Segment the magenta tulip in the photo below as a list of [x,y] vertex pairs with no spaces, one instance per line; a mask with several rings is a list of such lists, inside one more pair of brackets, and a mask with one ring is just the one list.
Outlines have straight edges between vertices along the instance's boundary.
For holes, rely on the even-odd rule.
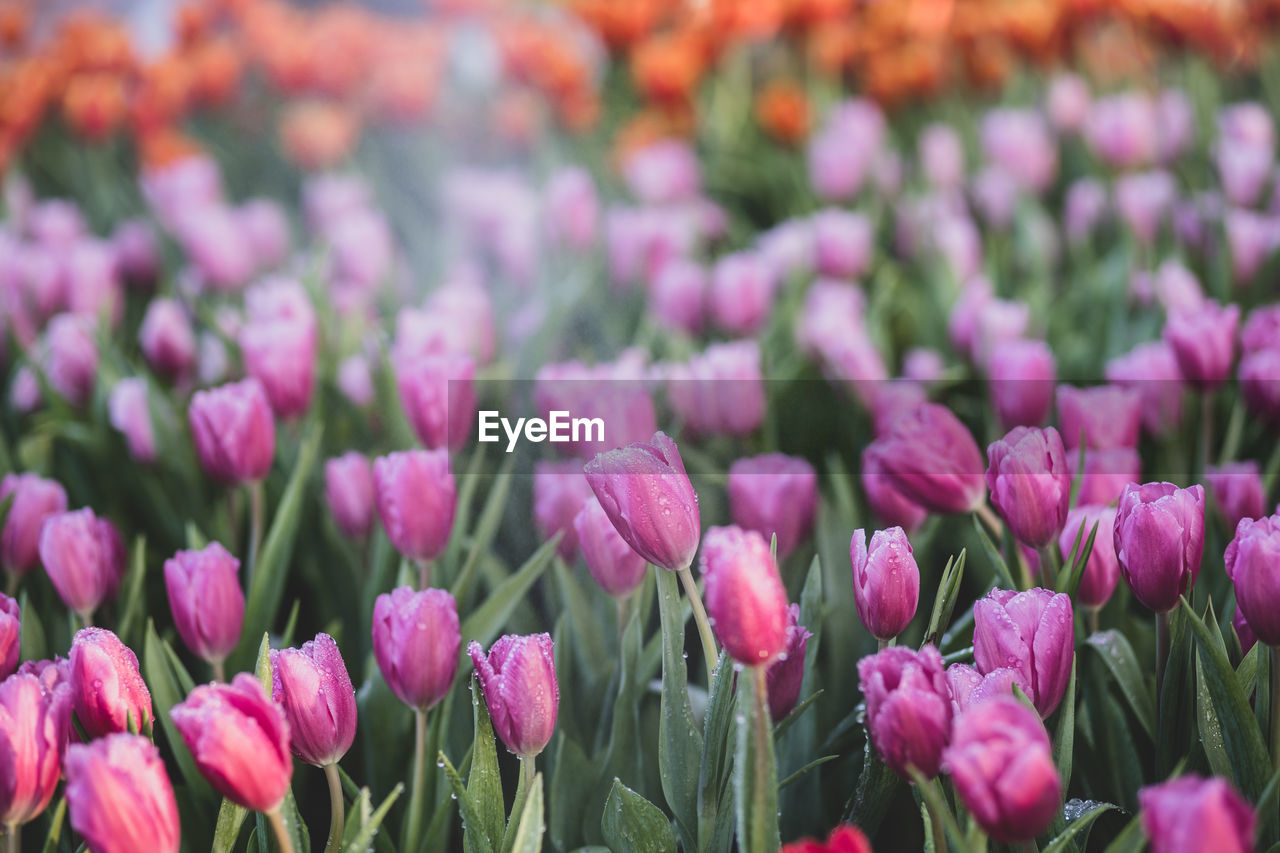
[[351,451],[340,456],[327,460],[325,467],[325,494],[329,508],[339,529],[349,538],[361,540],[367,537],[373,525],[375,508],[375,490],[372,466],[367,457],[357,451]]
[[1053,403],[1056,377],[1056,362],[1048,345],[1041,341],[1017,339],[994,344],[986,365],[992,402],[1002,426],[1007,430],[1017,426],[1038,426],[1045,420]]
[[21,642],[21,608],[16,600],[0,592],[0,681],[4,680],[17,669],[19,659]]
[[374,655],[384,679],[391,690],[405,704],[418,710],[429,710],[447,695],[456,674],[461,643],[460,626],[455,599],[447,591],[435,589],[415,591],[408,587],[400,587],[378,597],[374,604],[372,635]]
[[788,619],[785,649],[766,670],[766,686],[771,721],[779,721],[789,715],[796,705],[803,683],[807,642],[813,635],[808,629],[799,624],[800,608],[798,604],[791,604],[788,610]]
[[175,626],[185,645],[197,656],[216,667],[233,651],[240,639],[245,607],[245,598],[238,577],[240,562],[215,541],[200,550],[179,551],[164,564],[165,583]]
[[555,729],[559,703],[559,693],[551,636],[545,633],[525,636],[505,635],[493,644],[487,656],[478,642],[472,642],[468,647],[495,731],[510,751],[523,758],[532,758],[544,750]]
[[446,354],[425,357],[402,358],[395,363],[395,372],[401,405],[418,439],[429,449],[446,447],[456,451],[465,445],[474,427],[477,406],[474,385],[475,363],[468,355]]
[[73,744],[66,750],[65,769],[67,778],[66,797],[72,827],[96,853],[178,853],[181,839],[178,811],[173,791],[158,749],[145,736],[117,733],[87,744]]
[[447,449],[397,452],[375,459],[373,469],[377,509],[384,528],[393,545],[402,555],[413,560],[430,561],[438,557],[448,544],[456,509],[456,489]]
[[563,560],[572,561],[579,547],[574,521],[585,499],[593,497],[592,489],[583,472],[581,463],[575,459],[560,462],[542,461],[535,463],[533,479],[533,504],[534,522],[542,539],[549,539],[557,533],[563,533],[556,549]]
[[738,662],[750,666],[760,666],[773,662],[786,648],[788,604],[784,588],[768,544],[759,533],[731,526],[708,529],[701,557],[701,570],[705,583],[705,596],[710,623],[729,656]]
[[354,688],[337,644],[329,634],[321,633],[297,649],[272,650],[270,654],[273,677],[273,698],[284,710],[289,726],[291,750],[305,762],[319,766],[336,764],[350,748],[356,732],[357,708]]
[[55,481],[43,478],[33,473],[6,474],[0,484],[0,501],[13,495],[0,539],[0,561],[6,571],[22,574],[34,567],[39,560],[39,543],[43,522],[47,517],[65,512],[67,505],[67,496],[62,486]]
[[950,739],[952,711],[942,658],[934,646],[928,645],[917,652],[902,646],[889,647],[858,661],[860,688],[866,700],[866,726],[873,746],[882,761],[901,777],[909,777],[909,768],[914,768],[927,778],[934,778],[941,768],[943,751]]
[[1163,336],[1172,348],[1185,381],[1196,390],[1205,391],[1216,389],[1228,378],[1235,358],[1237,329],[1240,316],[1239,306],[1233,304],[1223,307],[1215,302],[1207,300],[1195,309],[1178,312],[1169,317],[1165,326]]
[[271,408],[262,385],[258,380],[251,378],[193,394],[189,411],[189,421],[198,457],[204,470],[215,479],[228,485],[261,481],[269,473],[275,451],[275,427]]
[[948,408],[935,404],[926,404],[894,420],[887,434],[868,445],[867,455],[874,455],[880,468],[905,497],[931,511],[941,513],[964,513],[974,511],[984,500],[983,466],[981,454],[970,432]]
[[1115,547],[1121,573],[1139,601],[1158,614],[1176,608],[1180,597],[1191,589],[1199,573],[1203,554],[1204,536],[1204,489],[1199,484],[1182,490],[1171,483],[1128,484],[1120,497],[1115,524]]
[[1140,345],[1107,363],[1105,373],[1108,382],[1131,390],[1139,394],[1142,426],[1148,434],[1159,437],[1167,434],[1178,427],[1182,420],[1184,389],[1181,370],[1172,348],[1166,341],[1156,341]]
[[1090,450],[1105,450],[1119,447],[1132,448],[1137,446],[1141,419],[1141,400],[1136,392],[1116,386],[1099,386],[1084,388],[1062,385],[1057,388],[1057,405],[1061,436],[1065,447],[1069,449],[1085,446]]
[[630,547],[618,532],[594,495],[589,495],[583,501],[580,509],[573,521],[573,528],[588,571],[605,592],[616,598],[625,598],[635,591],[643,580],[647,569],[647,562]]
[[1238,374],[1241,391],[1247,410],[1255,416],[1273,425],[1280,424],[1280,346],[1247,354],[1241,361]]
[[1256,638],[1269,646],[1280,646],[1280,513],[1260,520],[1242,519],[1237,526],[1235,536],[1227,547],[1224,557],[1227,575],[1234,582],[1238,607]]
[[907,497],[897,489],[896,481],[885,473],[880,457],[870,445],[863,450],[860,480],[872,512],[887,526],[900,526],[909,534],[918,530],[928,516],[927,510]]
[[310,406],[314,392],[316,367],[319,344],[314,320],[293,318],[269,319],[254,318],[244,326],[238,337],[246,373],[261,384],[274,416],[286,420],[302,416]]
[[776,534],[778,560],[783,561],[811,533],[818,503],[817,478],[814,469],[805,459],[777,453],[737,459],[729,468],[728,491],[732,519],[739,527],[760,532],[767,540]]
[[99,355],[93,320],[87,315],[63,313],[53,317],[46,328],[44,342],[44,370],[50,387],[74,406],[83,406],[88,403],[96,383],[99,360]]
[[1072,477],[1067,465],[1062,441],[1057,431],[1051,427],[1045,428],[1016,427],[1002,439],[992,443],[987,450],[989,465],[986,474],[986,483],[990,491],[992,503],[1005,521],[1015,538],[1032,548],[1042,548],[1052,542],[1063,529],[1070,501]]
[[973,706],[997,697],[1012,695],[1014,686],[1026,693],[1030,694],[1030,689],[1019,670],[1011,667],[1000,667],[984,674],[974,667],[957,663],[947,668],[946,675],[951,694],[951,704],[954,715],[960,715]]
[[153,721],[151,694],[141,676],[136,655],[112,631],[91,627],[80,630],[74,638],[69,656],[71,699],[77,720],[91,738],[132,729],[137,732],[149,732]]
[[1065,594],[1037,588],[1021,592],[996,589],[974,604],[974,661],[979,672],[986,674],[1003,666],[1018,670],[1023,685],[1042,717],[1048,717],[1061,702],[1071,675],[1074,658],[1074,642],[1071,598]]
[[[1076,598],[1086,608],[1100,608],[1109,600],[1119,579],[1119,564],[1115,549],[1114,534],[1116,511],[1112,506],[1084,505],[1074,509],[1068,514],[1065,526],[1059,537],[1059,546],[1063,559],[1067,558],[1079,533],[1080,537],[1080,550],[1084,548],[1096,523],[1097,531],[1091,552],[1082,574]],[[1082,523],[1084,534],[1080,533]]]
[[[1141,482],[1141,458],[1136,448],[1120,447],[1104,450],[1079,447],[1067,451],[1065,458],[1067,470],[1073,477],[1079,474],[1076,502],[1078,506],[1093,504],[1102,505],[1114,504],[1129,483]],[[1082,451],[1084,457],[1082,468],[1080,458]]]
[[125,547],[118,531],[110,521],[97,517],[90,508],[49,516],[43,523],[39,543],[40,558],[55,589],[66,606],[87,621],[102,602],[114,592],[124,571]]
[[865,530],[859,529],[854,532],[850,548],[855,603],[862,623],[872,635],[882,640],[891,639],[904,631],[913,618],[918,605],[920,576],[911,546],[901,526],[873,532],[868,548]]
[[25,824],[44,811],[52,797],[60,777],[60,752],[66,741],[65,717],[58,709],[63,700],[44,690],[39,679],[33,674],[18,673],[0,682],[0,780],[0,824],[10,828]]
[[1266,511],[1266,498],[1259,465],[1256,461],[1249,460],[1241,462],[1230,463],[1219,466],[1206,466],[1204,474],[1209,493],[1218,507],[1229,529],[1235,530],[1241,519],[1257,519],[1263,517]]
[[139,330],[139,339],[143,355],[150,367],[159,375],[170,380],[178,380],[190,375],[195,365],[197,343],[194,330],[186,312],[179,302],[163,297],[150,301]]
[[1151,853],[1188,853],[1192,851],[1213,851],[1217,853],[1248,853],[1253,852],[1257,818],[1251,805],[1237,793],[1227,780],[1220,778],[1205,779],[1194,775],[1188,775],[1139,790],[1141,826],[1150,844]]

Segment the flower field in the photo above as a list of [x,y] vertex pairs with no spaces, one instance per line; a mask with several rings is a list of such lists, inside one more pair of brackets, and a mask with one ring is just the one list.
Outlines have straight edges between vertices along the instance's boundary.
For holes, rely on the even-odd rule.
[[96,4],[0,2],[0,836],[8,851],[260,851],[728,853],[910,851],[1270,851],[1280,848],[1280,465],[1280,4],[1266,0],[701,0],[457,0],[372,4],[234,0]]

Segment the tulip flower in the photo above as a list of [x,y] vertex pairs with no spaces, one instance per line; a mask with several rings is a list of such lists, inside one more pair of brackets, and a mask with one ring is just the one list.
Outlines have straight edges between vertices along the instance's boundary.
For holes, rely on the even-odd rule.
[[355,737],[357,711],[354,689],[337,644],[329,634],[321,633],[298,649],[272,650],[270,654],[273,676],[273,699],[284,709],[289,725],[291,750],[304,762],[322,767],[336,764],[349,749]]
[[650,312],[660,326],[694,335],[701,331],[704,322],[706,295],[710,286],[708,273],[700,264],[688,259],[676,259],[664,265],[656,275],[648,291]]
[[222,663],[239,642],[245,609],[245,598],[238,577],[240,562],[215,541],[201,550],[178,551],[164,566],[165,583],[176,628],[184,643],[193,653],[213,666],[218,680],[223,680]]
[[1249,626],[1240,607],[1237,602],[1232,617],[1232,624],[1241,647],[1242,654],[1247,654],[1257,644],[1257,637]]
[[909,534],[918,530],[928,516],[927,510],[904,495],[896,487],[896,481],[885,473],[879,454],[869,446],[863,450],[860,480],[872,512],[886,525],[901,527]]
[[64,313],[54,317],[47,326],[44,343],[44,371],[51,388],[75,406],[83,406],[90,400],[97,378],[99,356],[92,318],[86,315]]
[[420,563],[421,585],[425,587],[430,563],[443,552],[448,543],[456,509],[456,489],[447,449],[396,452],[375,460],[373,468],[376,504],[384,528],[394,547],[404,556]]
[[453,354],[399,359],[396,364],[395,371],[401,404],[412,428],[423,445],[429,449],[446,447],[456,451],[465,445],[474,425],[477,405],[474,384],[475,363],[468,355]]
[[1241,360],[1238,375],[1242,395],[1248,411],[1255,416],[1271,424],[1280,424],[1280,346],[1250,353]]
[[372,528],[375,508],[375,492],[372,466],[367,457],[355,450],[328,460],[325,466],[325,494],[330,510],[339,529],[348,537],[359,540],[365,539]]
[[1067,594],[1037,588],[1021,592],[996,589],[974,604],[974,659],[977,670],[984,675],[998,668],[1009,667],[1018,670],[1020,681],[1042,717],[1048,717],[1060,703],[1070,679],[1074,657],[1074,642],[1071,600]]
[[766,669],[766,681],[770,719],[776,721],[784,719],[796,706],[803,683],[807,642],[813,635],[807,628],[799,624],[800,606],[794,603],[789,606],[786,640],[783,652]]
[[1253,850],[1258,820],[1252,807],[1226,780],[1218,777],[1206,779],[1190,774],[1160,784],[1142,788],[1139,792],[1141,827],[1150,844],[1151,853],[1183,853],[1195,850],[1211,850],[1217,853],[1248,853]]
[[759,533],[731,526],[710,528],[703,548],[701,570],[705,582],[707,607],[712,626],[731,658],[747,666],[764,666],[776,659],[786,648],[788,628],[788,606],[786,594],[768,544]]
[[1067,467],[1063,443],[1057,431],[1051,427],[1043,429],[1016,427],[1003,438],[989,445],[986,478],[992,502],[1016,539],[1033,548],[1044,548],[1053,541],[1063,529],[1070,501],[1072,477]]
[[874,230],[870,221],[864,215],[836,208],[827,208],[816,213],[811,217],[816,269],[821,275],[848,280],[856,280],[865,273],[870,266],[874,251]]
[[780,848],[780,853],[872,853],[871,845],[861,830],[851,824],[839,825],[831,831],[825,843],[807,839],[785,844]]
[[91,738],[125,731],[149,732],[153,722],[151,695],[141,676],[136,655],[112,631],[90,627],[81,630],[75,635],[69,655],[69,668],[72,704],[77,720]]
[[992,401],[1000,422],[1006,430],[1017,426],[1038,426],[1044,421],[1052,405],[1057,363],[1049,347],[1042,341],[1018,339],[998,343],[993,347],[986,366]]
[[746,340],[709,346],[703,353],[692,356],[687,363],[672,366],[668,372],[668,399],[674,412],[684,421],[689,433],[696,435],[748,435],[757,429],[763,420],[765,408],[765,394],[759,345],[755,341]]
[[1182,419],[1184,389],[1182,382],[1182,374],[1172,347],[1166,341],[1156,341],[1140,345],[1107,363],[1105,373],[1108,382],[1134,391],[1139,395],[1142,425],[1148,434],[1159,437],[1178,427]]
[[189,421],[198,457],[205,472],[218,481],[229,484],[251,483],[262,480],[269,473],[275,451],[275,428],[271,408],[262,385],[257,379],[249,379],[194,393],[190,404]]
[[16,670],[18,665],[21,641],[21,607],[15,599],[0,593],[0,681],[2,681]]
[[182,306],[175,300],[161,297],[150,301],[139,330],[139,339],[143,355],[150,367],[159,375],[172,381],[179,380],[189,375],[195,366],[196,352],[196,336],[190,320]]
[[954,715],[962,714],[971,707],[996,697],[1011,695],[1015,686],[1029,695],[1031,689],[1018,669],[1010,667],[999,667],[984,674],[974,667],[957,663],[947,667],[946,675],[951,697],[951,705]]
[[181,840],[178,811],[173,791],[158,749],[146,737],[118,732],[87,744],[73,744],[66,750],[65,769],[67,778],[66,797],[72,827],[96,853],[178,853]]
[[0,539],[0,561],[6,571],[16,574],[25,574],[40,560],[38,547],[43,521],[49,516],[63,513],[67,506],[67,496],[62,486],[55,481],[42,478],[34,473],[11,474],[0,480],[0,501],[13,495]]
[[882,641],[891,639],[904,631],[914,617],[918,604],[920,576],[912,548],[901,526],[873,532],[868,548],[865,530],[859,529],[854,532],[850,546],[855,604],[862,623],[873,636]]
[[548,235],[554,244],[581,252],[588,250],[595,241],[600,217],[599,199],[592,175],[586,170],[576,166],[560,170],[550,177],[544,189],[544,205]]
[[760,332],[770,317],[777,283],[772,269],[763,257],[750,252],[727,254],[719,259],[712,270],[708,293],[708,311],[714,323],[728,335],[739,337],[754,335]]
[[1192,588],[1200,570],[1204,541],[1204,490],[1199,484],[1182,490],[1171,483],[1150,483],[1142,485],[1129,484],[1120,497],[1115,523],[1114,543],[1121,573],[1139,601],[1158,614],[1166,613],[1176,607],[1180,597]]
[[605,592],[618,599],[624,599],[637,589],[644,579],[647,563],[622,538],[593,494],[583,500],[580,510],[573,520],[573,528],[588,571]]
[[374,605],[372,634],[374,655],[387,685],[401,701],[413,708],[424,711],[434,707],[448,692],[456,674],[461,637],[456,604],[451,594],[443,590],[427,589],[416,592],[408,587],[401,587],[377,597]]
[[1234,530],[1242,519],[1258,519],[1264,516],[1266,509],[1265,492],[1258,463],[1252,459],[1241,462],[1230,463],[1219,466],[1206,465],[1204,474],[1209,493],[1213,498],[1230,530]]
[[52,797],[60,777],[60,752],[66,740],[65,718],[58,708],[63,700],[44,690],[39,679],[33,674],[19,673],[0,681],[0,778],[6,781],[0,788],[0,821],[11,838],[11,849],[20,849],[15,840],[17,828],[33,819],[44,811]]
[[1053,758],[1047,733],[1035,713],[1020,701],[1011,696],[994,698],[972,706],[956,719],[951,743],[945,753],[945,765],[960,799],[981,828],[995,841],[1011,844],[1032,839],[1044,832],[1060,809],[1062,786]]
[[1207,301],[1194,310],[1178,312],[1169,317],[1162,335],[1172,348],[1185,381],[1192,387],[1202,392],[1217,389],[1228,377],[1236,354],[1236,337],[1240,314],[1239,306],[1233,304],[1223,307],[1212,301]]
[[812,531],[818,498],[816,472],[805,459],[776,453],[738,459],[729,467],[728,492],[732,519],[737,526],[761,533],[767,540],[776,534],[778,561],[783,561]]
[[1084,445],[1090,450],[1108,450],[1114,448],[1133,448],[1137,446],[1141,417],[1140,398],[1136,392],[1116,386],[1098,386],[1084,389],[1062,384],[1057,390],[1057,405],[1061,437],[1066,448],[1074,449]]
[[112,390],[108,399],[108,412],[111,425],[125,437],[131,457],[140,463],[149,464],[156,460],[156,441],[149,407],[147,381],[141,377],[128,377],[118,381]]
[[888,647],[857,662],[860,688],[866,700],[866,726],[873,746],[882,761],[901,777],[908,778],[912,767],[926,778],[935,778],[941,766],[943,750],[950,738],[952,713],[948,687],[942,659],[936,648],[930,645],[917,652],[902,646]]
[[125,566],[125,546],[117,529],[108,520],[98,518],[90,508],[61,513],[46,518],[41,529],[39,544],[40,559],[55,589],[66,606],[88,624],[93,613],[104,600],[115,591]]
[[1256,638],[1269,646],[1280,646],[1280,513],[1260,520],[1242,519],[1238,524],[1235,535],[1224,554],[1226,573],[1235,585],[1237,606]]
[[[1085,447],[1077,447],[1066,452],[1066,469],[1074,477],[1078,474],[1076,504],[1080,506],[1093,504],[1104,505],[1115,504],[1128,483],[1141,482],[1141,458],[1136,448],[1119,447],[1106,450],[1097,450]],[[1083,453],[1083,467],[1080,459]]]
[[970,432],[948,408],[936,404],[926,404],[896,419],[886,434],[867,447],[867,455],[874,455],[879,467],[903,496],[931,511],[941,513],[963,513],[975,511],[983,502],[985,492],[981,454]]
[[487,656],[478,642],[472,642],[468,647],[495,731],[509,750],[525,760],[532,759],[544,750],[554,732],[559,704],[559,692],[551,637],[546,633],[526,636],[506,635],[493,644]]
[[314,322],[306,319],[255,319],[246,324],[240,332],[239,342],[247,374],[261,384],[274,416],[286,420],[302,416],[310,406],[314,391],[318,343],[317,332]]
[[581,463],[575,459],[561,462],[541,461],[535,463],[533,479],[533,506],[534,522],[542,539],[549,539],[557,533],[562,534],[557,546],[557,552],[565,561],[571,561],[578,550],[578,536],[574,521],[585,499],[594,496],[591,487],[583,473]]
[[1058,539],[1060,551],[1064,561],[1069,554],[1083,525],[1079,548],[1083,549],[1095,524],[1097,531],[1089,557],[1082,574],[1076,598],[1086,609],[1095,611],[1108,601],[1114,590],[1119,578],[1119,564],[1115,549],[1114,533],[1116,510],[1112,506],[1084,505],[1071,510],[1068,514],[1064,528]]
[[161,259],[160,249],[154,229],[146,220],[140,218],[122,221],[115,228],[110,239],[111,247],[115,257],[116,267],[132,290],[143,292],[151,290],[154,286],[159,274]]

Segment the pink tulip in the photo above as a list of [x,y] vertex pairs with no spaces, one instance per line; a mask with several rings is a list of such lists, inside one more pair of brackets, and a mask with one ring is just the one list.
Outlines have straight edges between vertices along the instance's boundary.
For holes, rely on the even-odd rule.
[[912,767],[927,778],[936,777],[942,764],[943,751],[951,737],[952,711],[942,657],[934,646],[928,645],[917,652],[903,646],[888,647],[857,662],[860,687],[866,701],[866,727],[872,743],[881,760],[900,776],[907,777]]
[[1212,301],[1207,301],[1196,310],[1178,313],[1169,317],[1164,328],[1164,338],[1172,347],[1184,380],[1192,387],[1201,391],[1216,390],[1228,377],[1236,355],[1236,336],[1240,313],[1239,306],[1233,304],[1223,307]]
[[747,435],[756,430],[763,420],[766,402],[759,344],[752,339],[711,345],[702,353],[694,355],[687,363],[673,366],[668,371],[668,399],[676,415],[683,420],[688,430],[695,435]]
[[788,628],[788,604],[786,594],[768,544],[759,533],[731,526],[711,528],[707,533],[702,553],[701,571],[705,582],[706,605],[710,623],[729,656],[740,663],[751,666],[762,666],[774,661],[786,648]]
[[21,608],[15,599],[0,593],[0,682],[17,670],[21,643]]
[[178,853],[181,840],[178,811],[173,791],[158,749],[147,738],[119,732],[87,744],[72,744],[66,751],[65,768],[67,779],[66,796],[72,827],[92,850],[102,853]]
[[77,511],[61,513],[47,517],[42,525],[39,543],[40,559],[55,589],[68,608],[86,620],[115,591],[124,572],[126,555],[123,541],[118,531],[110,521],[97,517],[91,509],[85,508]]
[[401,701],[413,708],[424,711],[433,707],[446,696],[456,675],[461,638],[456,602],[445,590],[429,589],[416,592],[408,587],[400,587],[377,597],[374,608],[372,635],[375,659],[388,686]]
[[802,458],[773,453],[739,459],[730,466],[728,484],[731,515],[735,524],[743,528],[761,533],[767,540],[776,534],[778,559],[782,562],[812,530],[818,499],[816,473],[808,462]]
[[403,555],[411,560],[432,561],[442,554],[449,541],[456,509],[456,489],[447,451],[442,449],[429,451],[408,451],[392,453],[374,460],[373,471],[377,509],[385,530],[394,547]]
[[196,450],[202,466],[211,477],[228,485],[261,481],[269,473],[275,452],[275,427],[271,408],[265,390],[257,379],[250,378],[245,380],[198,392],[192,398],[188,415]]
[[840,279],[857,279],[868,271],[873,257],[875,237],[872,225],[865,216],[840,209],[830,208],[817,212],[811,219],[813,234],[816,270],[822,275]]
[[67,497],[64,488],[54,480],[45,479],[34,473],[10,473],[0,480],[0,501],[13,495],[0,539],[0,562],[7,571],[20,574],[30,571],[39,560],[39,541],[44,518],[64,512],[67,506]]
[[704,324],[705,304],[710,285],[706,270],[697,262],[686,259],[679,259],[666,264],[655,277],[649,289],[649,310],[660,325],[692,335],[700,332]]
[[247,374],[260,382],[275,416],[286,420],[301,416],[310,406],[314,390],[318,347],[317,332],[314,324],[306,320],[286,319],[253,319],[240,330],[239,341]]
[[493,644],[487,656],[478,642],[472,642],[467,649],[476,671],[495,731],[509,750],[523,758],[532,758],[544,750],[555,729],[559,703],[559,692],[551,637],[546,633],[526,636],[506,635]]
[[327,460],[325,467],[325,492],[328,505],[339,528],[345,535],[353,539],[364,539],[372,529],[375,507],[375,492],[372,466],[367,457],[355,450]]
[[799,604],[791,604],[788,609],[787,637],[784,650],[766,670],[766,684],[771,721],[779,721],[787,717],[796,706],[803,683],[807,645],[807,641],[813,634],[799,623],[800,609]]
[[947,682],[951,693],[951,702],[953,713],[958,716],[974,706],[998,697],[1011,696],[1014,686],[1026,693],[1030,693],[1030,687],[1025,683],[1019,670],[1009,667],[1001,667],[984,674],[971,666],[956,663],[948,667],[946,671]]
[[1096,386],[1088,388],[1060,385],[1056,394],[1060,431],[1065,447],[1074,449],[1083,445],[1092,450],[1105,450],[1119,447],[1132,448],[1137,446],[1141,418],[1140,399],[1137,393],[1117,386]]
[[19,673],[0,681],[0,776],[6,783],[0,786],[0,825],[19,826],[27,823],[44,811],[53,796],[60,777],[60,752],[66,740],[65,721],[58,708],[65,699],[46,693],[36,675]]
[[616,598],[625,598],[635,591],[643,580],[648,564],[623,539],[593,494],[589,494],[583,501],[580,509],[573,520],[573,528],[588,571],[605,592]]
[[156,460],[156,441],[151,417],[146,380],[141,377],[128,377],[118,381],[112,390],[108,399],[109,419],[113,427],[125,437],[131,456],[137,461],[147,465]]
[[1043,423],[1053,403],[1056,374],[1056,362],[1050,348],[1042,341],[1019,339],[994,344],[986,366],[992,401],[1001,424],[1006,430],[1017,426],[1038,426]]
[[866,456],[876,456],[876,463],[897,490],[908,499],[934,512],[945,513],[971,512],[983,502],[985,494],[981,453],[969,431],[950,410],[941,405],[927,404],[895,420],[887,434],[873,442],[867,449]]
[[730,336],[747,336],[757,334],[768,322],[772,308],[776,283],[772,270],[760,256],[747,252],[724,255],[717,262],[712,270],[708,293],[709,314],[716,325]]
[[350,748],[356,732],[357,710],[355,691],[336,642],[327,634],[321,633],[298,649],[272,650],[270,655],[273,675],[273,698],[284,710],[289,726],[291,750],[304,762],[318,766],[335,765]]
[[851,541],[850,554],[852,566],[854,598],[859,617],[869,633],[881,640],[889,640],[904,631],[914,617],[918,605],[920,576],[912,548],[902,528],[894,527],[872,533],[869,547],[864,529],[855,530]]
[[112,631],[90,627],[78,632],[73,641],[69,658],[71,699],[77,721],[91,738],[129,730],[131,725],[136,732],[149,732],[153,723],[153,715],[151,695],[141,676],[136,655]]
[[238,577],[240,562],[215,541],[200,550],[179,551],[164,564],[165,583],[175,626],[184,643],[196,656],[216,666],[232,652],[240,640],[245,607],[245,598]]
[[1072,475],[1067,466],[1062,440],[1057,431],[1051,427],[1040,429],[1017,426],[1003,438],[989,445],[986,481],[994,506],[1019,541],[1033,548],[1043,548],[1056,539],[1066,519],[1071,493]]
[[1140,815],[1143,831],[1151,844],[1151,853],[1182,853],[1194,850],[1212,850],[1216,853],[1248,853],[1254,849],[1257,818],[1251,805],[1237,793],[1227,780],[1220,778],[1205,779],[1191,774],[1139,790]]
[[425,447],[432,449],[444,447],[456,451],[465,445],[473,430],[476,416],[476,396],[474,386],[475,362],[467,355],[440,355],[401,361],[394,365],[401,404],[416,435]]
[[595,240],[600,218],[600,204],[593,178],[587,170],[577,167],[570,167],[555,173],[548,181],[544,191],[544,204],[548,234],[553,242],[579,252],[589,249]]
[[59,314],[50,321],[45,333],[44,360],[44,372],[52,389],[75,406],[83,406],[88,403],[96,383],[99,359],[98,346],[94,336],[94,321],[85,315],[71,314]]
[[996,589],[974,604],[974,660],[978,671],[985,674],[1002,667],[1010,667],[1019,671],[1020,681],[1043,718],[1049,716],[1061,702],[1071,675],[1074,656],[1071,598],[1064,594],[1036,588],[1022,592]]
[[1059,548],[1064,561],[1069,554],[1083,525],[1083,532],[1080,536],[1079,551],[1083,550],[1095,525],[1097,529],[1092,550],[1081,577],[1077,598],[1085,608],[1100,608],[1108,601],[1114,590],[1119,578],[1119,564],[1115,549],[1114,536],[1116,513],[1114,507],[1094,505],[1082,505],[1075,508],[1068,514],[1066,524],[1059,538]]
[[1200,571],[1204,542],[1204,489],[1199,484],[1183,490],[1170,483],[1128,484],[1120,497],[1115,524],[1115,549],[1123,575],[1139,601],[1158,614],[1177,608],[1180,597],[1190,591]]
[[1242,519],[1260,519],[1266,514],[1266,498],[1259,465],[1256,461],[1248,460],[1243,462],[1229,463],[1219,466],[1206,466],[1204,476],[1210,494],[1221,511],[1229,529],[1234,530]]
[[1280,646],[1280,603],[1277,596],[1277,582],[1280,578],[1280,513],[1258,520],[1242,519],[1237,526],[1234,537],[1227,547],[1224,557],[1226,572],[1235,586],[1237,605],[1257,639],[1270,646]]

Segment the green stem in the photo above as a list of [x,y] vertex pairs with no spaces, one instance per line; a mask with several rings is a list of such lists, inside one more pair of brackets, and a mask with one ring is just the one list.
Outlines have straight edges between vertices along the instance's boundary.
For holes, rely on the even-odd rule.
[[6,580],[5,593],[9,598],[16,598],[21,576],[18,572],[8,572]]
[[263,484],[260,480],[248,485],[250,521],[250,538],[249,542],[246,581],[251,580],[257,568],[257,560],[262,538],[263,516],[264,512],[263,501]]
[[1090,635],[1098,633],[1099,627],[1099,618],[1100,608],[1087,608],[1086,610],[1088,629]]
[[719,655],[716,644],[699,591],[688,566],[677,572],[691,605],[695,622],[698,628],[707,664],[708,672],[713,673],[718,663]]
[[5,826],[6,849],[7,853],[20,853],[21,849],[20,840],[20,825],[13,823]]
[[426,767],[426,733],[427,711],[415,708],[415,746],[409,807],[406,824],[404,848],[415,851],[419,846],[424,802],[424,786]]
[[532,786],[536,773],[536,756],[521,756],[520,760],[522,777],[521,783],[527,792]]
[[280,808],[276,808],[266,813],[275,835],[277,843],[282,853],[294,853],[294,847],[290,836],[286,828],[285,823]]
[[223,683],[226,681],[225,672],[225,662],[223,659],[219,659],[212,662],[213,675],[215,682]]
[[1168,612],[1156,613],[1156,686],[1157,710],[1159,710],[1160,696],[1170,651],[1171,638],[1170,623],[1170,617]]
[[623,642],[629,614],[629,606],[630,596],[621,596],[616,599],[617,625],[617,634],[619,654],[620,661],[623,653]]
[[1270,646],[1271,662],[1270,683],[1271,687],[1270,706],[1270,741],[1273,772],[1280,769],[1280,646]]
[[991,508],[988,504],[982,502],[974,511],[981,520],[987,527],[993,539],[998,540],[1003,537],[1003,523],[999,517]]
[[418,570],[418,590],[424,590],[429,588],[431,584],[432,570],[433,565],[432,560],[422,559],[414,561]]
[[1200,469],[1202,476],[1205,469],[1212,463],[1213,417],[1213,395],[1211,391],[1204,391],[1201,395],[1201,440]]
[[329,789],[330,796],[331,816],[329,833],[325,848],[326,851],[336,851],[340,848],[344,834],[345,809],[341,782],[336,763],[323,766]]
[[[946,828],[942,816],[926,804],[930,819],[934,853],[947,853],[948,847]],[[939,795],[942,796],[940,782],[936,779],[928,783],[937,787]]]
[[[768,793],[777,783],[775,766],[771,759],[773,746],[772,739],[772,730],[767,699],[767,666],[754,666],[751,671],[755,682],[754,699],[754,726],[753,735],[755,742],[753,771],[756,778],[754,787],[755,801],[752,805],[757,814],[766,814],[770,810]],[[776,832],[776,817],[770,822]]]
[[877,638],[878,646],[878,651],[882,651],[890,646],[891,640],[887,639]]

